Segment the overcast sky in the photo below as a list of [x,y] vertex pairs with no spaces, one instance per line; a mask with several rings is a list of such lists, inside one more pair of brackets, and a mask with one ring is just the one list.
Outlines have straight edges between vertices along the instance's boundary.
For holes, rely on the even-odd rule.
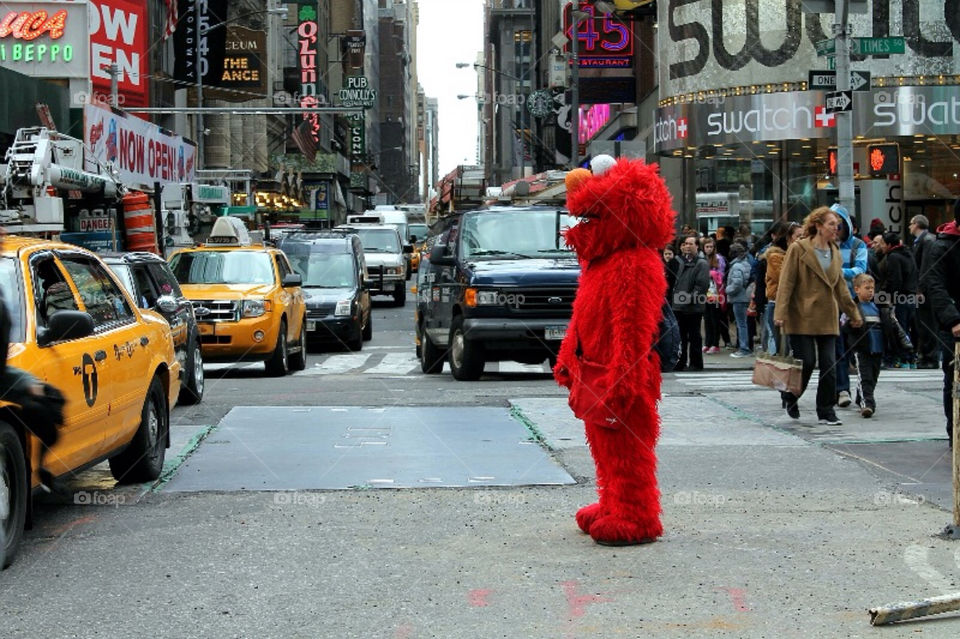
[[419,81],[427,96],[437,98],[439,106],[439,175],[443,176],[459,164],[476,164],[477,102],[473,99],[457,100],[457,94],[475,95],[477,88],[476,72],[470,67],[459,69],[454,65],[458,62],[473,63],[482,48],[483,30],[482,0],[419,0],[419,23],[417,60]]

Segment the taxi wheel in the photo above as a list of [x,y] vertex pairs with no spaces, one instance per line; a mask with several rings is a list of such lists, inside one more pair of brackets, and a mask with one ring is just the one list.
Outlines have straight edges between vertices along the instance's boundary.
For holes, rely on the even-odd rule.
[[302,319],[301,326],[301,330],[298,345],[300,349],[298,352],[289,355],[289,367],[291,371],[301,371],[306,368],[307,344],[306,317]]
[[109,463],[112,475],[119,483],[138,483],[156,480],[161,475],[165,453],[169,419],[168,406],[160,377],[155,375],[149,387],[142,411],[140,425],[129,446],[120,453],[110,458]]
[[13,428],[8,423],[0,422],[0,569],[8,567],[14,559],[24,530],[28,498],[26,465],[20,440]]
[[421,332],[421,343],[419,349],[421,371],[426,374],[438,374],[443,372],[444,354],[432,341],[425,333]]
[[363,341],[368,341],[372,340],[373,336],[373,332],[372,323],[373,321],[372,310],[368,315],[367,322],[362,331],[362,337]]
[[193,405],[199,403],[202,399],[204,391],[205,381],[202,353],[198,337],[195,335],[191,349],[191,355],[188,361],[187,369],[178,399],[179,403],[185,405]]
[[485,363],[482,345],[466,340],[463,325],[463,316],[459,315],[453,319],[450,332],[449,349],[449,361],[453,378],[462,381],[475,381],[481,377]]
[[275,348],[270,358],[265,363],[266,374],[276,377],[283,377],[288,371],[289,359],[287,340],[287,325],[285,319],[281,323]]

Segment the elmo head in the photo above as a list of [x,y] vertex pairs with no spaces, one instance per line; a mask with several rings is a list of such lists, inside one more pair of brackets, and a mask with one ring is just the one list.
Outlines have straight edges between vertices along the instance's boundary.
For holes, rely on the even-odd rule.
[[649,165],[640,160],[621,159],[606,172],[581,181],[577,180],[576,188],[567,193],[568,210],[581,221],[565,233],[566,243],[575,249],[581,260],[591,260],[607,256],[617,251],[632,248],[647,248],[659,250],[673,238],[675,215],[671,207],[671,197],[655,165]]

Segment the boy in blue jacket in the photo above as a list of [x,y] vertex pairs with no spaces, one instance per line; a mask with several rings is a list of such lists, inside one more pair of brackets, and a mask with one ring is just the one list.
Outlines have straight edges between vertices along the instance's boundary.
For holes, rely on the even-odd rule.
[[860,328],[854,328],[845,322],[843,326],[847,345],[849,349],[847,355],[851,357],[856,364],[859,383],[857,390],[856,401],[861,410],[861,417],[870,418],[876,411],[875,390],[882,364],[884,340],[881,314],[873,299],[875,291],[875,283],[873,277],[868,274],[857,274],[853,280],[855,298],[864,321]]

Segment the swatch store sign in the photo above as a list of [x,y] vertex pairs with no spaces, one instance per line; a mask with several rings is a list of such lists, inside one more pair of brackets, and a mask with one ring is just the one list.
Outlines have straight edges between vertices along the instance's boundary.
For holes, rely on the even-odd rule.
[[[824,110],[826,91],[805,91],[720,98],[704,102],[684,104],[660,108],[656,112],[653,133],[655,150],[659,153],[706,145],[735,145],[761,141],[773,141],[807,138],[836,139],[836,119]],[[950,86],[920,87],[876,88],[869,92],[855,92],[852,112],[853,134],[890,138],[920,135],[960,135],[960,91]]]

